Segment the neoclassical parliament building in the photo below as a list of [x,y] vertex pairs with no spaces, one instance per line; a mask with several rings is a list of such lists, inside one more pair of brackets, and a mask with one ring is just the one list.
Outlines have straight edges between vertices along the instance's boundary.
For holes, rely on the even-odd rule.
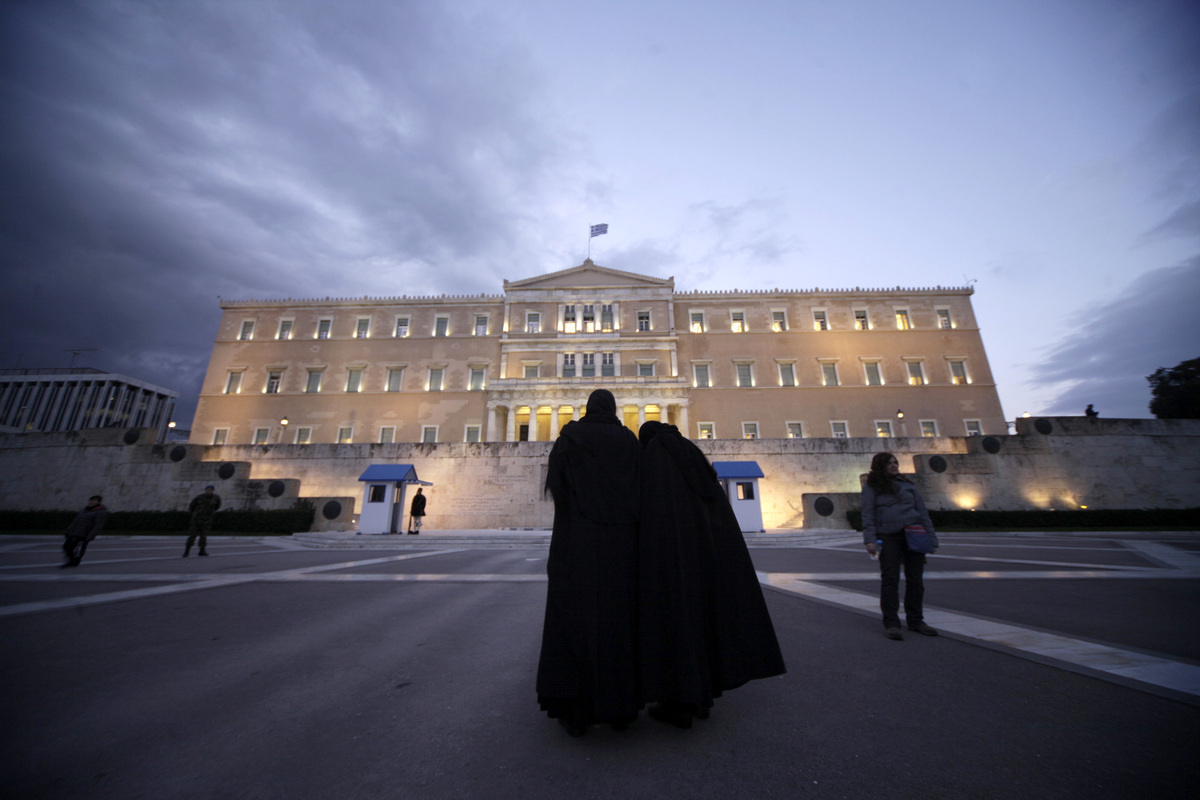
[[970,287],[943,288],[677,291],[673,281],[602,267],[589,260],[573,268],[503,284],[502,295],[222,301],[223,314],[192,428],[192,445],[551,441],[565,422],[581,416],[589,393],[598,386],[611,390],[631,430],[650,419],[673,423],[694,439],[1006,435],[1007,428],[972,306]]

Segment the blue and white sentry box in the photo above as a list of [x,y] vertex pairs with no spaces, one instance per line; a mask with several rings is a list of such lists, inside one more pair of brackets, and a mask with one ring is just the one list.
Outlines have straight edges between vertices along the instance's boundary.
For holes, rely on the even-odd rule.
[[358,479],[365,484],[359,520],[359,534],[391,534],[400,531],[406,506],[405,501],[406,488],[410,484],[429,486],[434,484],[418,479],[414,466],[410,464],[374,464],[369,466]]
[[742,532],[764,532],[757,480],[766,477],[756,461],[719,461],[712,464],[735,513]]

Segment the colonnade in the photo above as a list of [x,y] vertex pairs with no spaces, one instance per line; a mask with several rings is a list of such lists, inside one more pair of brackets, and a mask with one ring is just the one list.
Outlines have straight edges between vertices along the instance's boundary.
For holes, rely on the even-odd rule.
[[[497,402],[489,403],[484,441],[499,442],[555,440],[559,431],[568,421],[580,419],[585,414],[586,403],[551,401],[532,399],[528,401]],[[629,400],[617,398],[617,415],[635,430],[650,418],[676,425],[687,435],[687,403],[672,403],[656,402],[640,398]],[[523,439],[518,426],[518,417],[527,414],[527,430]],[[538,419],[548,416],[547,435],[540,435]],[[631,424],[636,412],[636,425]],[[499,422],[503,416],[503,425]]]

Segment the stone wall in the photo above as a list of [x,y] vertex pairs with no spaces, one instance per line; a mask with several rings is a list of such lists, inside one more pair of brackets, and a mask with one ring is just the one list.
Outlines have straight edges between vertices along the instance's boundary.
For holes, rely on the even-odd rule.
[[[353,530],[363,487],[357,477],[372,463],[412,463],[421,479],[430,482],[428,526],[432,529],[549,528],[553,505],[542,491],[550,442],[224,446],[154,444],[152,431],[107,429],[63,433],[0,435],[0,508],[15,510],[62,510],[80,508],[90,494],[102,494],[111,510],[180,510],[209,483],[216,485],[228,508],[287,508],[300,497],[317,505],[317,529]],[[1070,417],[1017,420],[1016,435],[983,437],[713,440],[698,443],[711,460],[755,460],[766,473],[759,486],[766,528],[846,527],[845,510],[852,506],[873,454],[887,449],[899,456],[902,471],[916,480],[930,507],[995,509],[1072,508],[1179,508],[1200,506],[1200,421],[1144,420],[1092,420]]]

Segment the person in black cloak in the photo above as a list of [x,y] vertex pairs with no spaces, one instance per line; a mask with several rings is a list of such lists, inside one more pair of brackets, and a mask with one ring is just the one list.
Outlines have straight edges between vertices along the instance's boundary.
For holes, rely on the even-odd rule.
[[650,709],[651,716],[682,728],[691,727],[693,717],[707,718],[714,698],[751,680],[783,674],[786,669],[762,591],[736,516],[711,464],[700,449],[671,425],[649,420],[640,427],[639,436],[643,450],[640,466],[639,568],[639,678],[643,703],[657,702]]
[[638,700],[636,653],[637,519],[639,441],[617,416],[613,393],[603,389],[591,392],[583,419],[565,425],[551,452],[546,487],[553,496],[555,511],[547,569],[549,583],[536,687],[540,706],[573,736],[583,735],[588,724],[607,723],[621,729],[636,718],[641,706]]

